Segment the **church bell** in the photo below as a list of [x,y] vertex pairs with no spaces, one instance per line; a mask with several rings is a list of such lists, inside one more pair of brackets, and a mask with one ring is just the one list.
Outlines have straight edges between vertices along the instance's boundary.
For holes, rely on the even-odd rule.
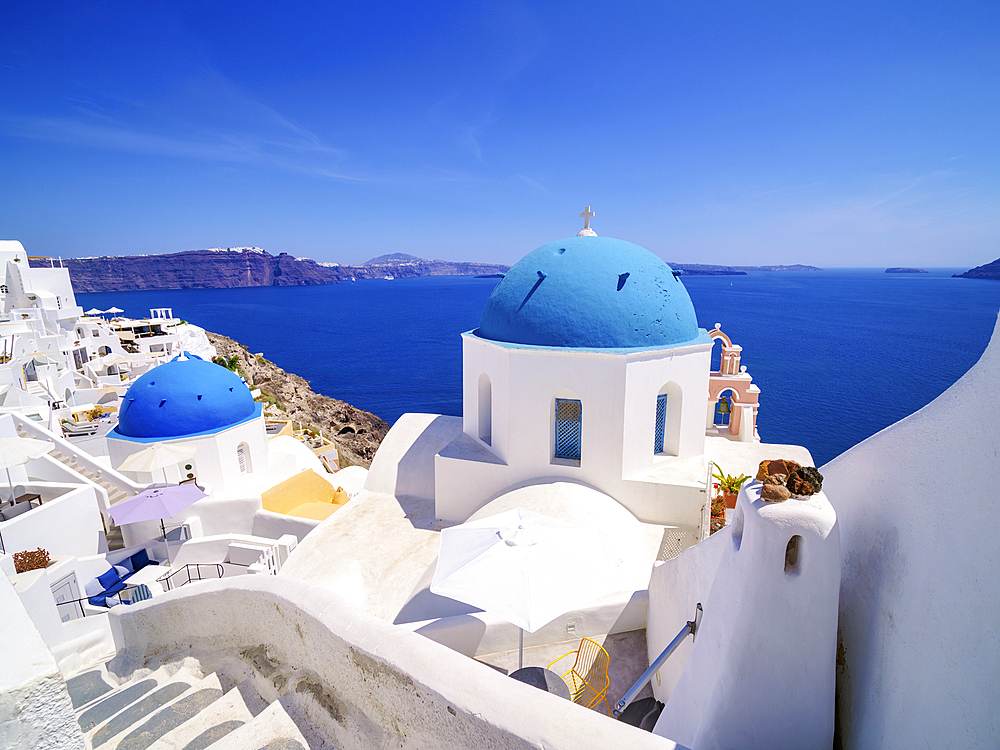
[[717,407],[717,412],[721,414],[731,414],[731,410],[728,398],[723,398],[719,400]]

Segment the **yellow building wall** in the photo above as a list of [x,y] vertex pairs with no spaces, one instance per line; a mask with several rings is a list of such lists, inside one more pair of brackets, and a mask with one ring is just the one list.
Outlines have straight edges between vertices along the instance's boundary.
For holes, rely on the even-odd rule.
[[262,494],[262,504],[264,509],[273,512],[318,520],[325,519],[348,501],[350,496],[341,488],[334,488],[311,469],[307,469],[272,487]]

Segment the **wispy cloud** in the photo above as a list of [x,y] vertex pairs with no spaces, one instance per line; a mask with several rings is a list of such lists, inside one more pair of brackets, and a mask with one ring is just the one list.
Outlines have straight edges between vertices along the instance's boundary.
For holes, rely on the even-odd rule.
[[347,155],[344,150],[328,145],[315,133],[255,99],[218,75],[209,76],[158,101],[142,102],[127,101],[112,95],[75,95],[66,97],[70,110],[67,114],[44,116],[28,114],[0,116],[0,127],[12,136],[90,148],[228,163],[255,165],[334,180],[364,181],[369,178],[345,171],[341,166]]

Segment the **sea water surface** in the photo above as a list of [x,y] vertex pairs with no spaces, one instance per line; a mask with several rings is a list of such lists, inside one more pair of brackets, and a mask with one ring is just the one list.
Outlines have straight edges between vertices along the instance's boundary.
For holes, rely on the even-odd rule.
[[[886,275],[882,269],[839,269],[811,272],[758,272],[743,276],[683,276],[702,327],[711,329],[717,322],[743,350],[742,361],[761,390],[758,430],[764,442],[800,444],[810,449],[818,467],[869,436],[927,404],[959,378],[978,360],[992,333],[1000,306],[1000,282],[950,278],[965,269],[932,269],[926,274]],[[466,277],[427,277],[418,279],[368,280],[320,286],[92,293],[76,295],[84,309],[119,307],[132,317],[145,317],[151,307],[172,307],[175,316],[238,340],[282,367],[307,379],[316,391],[373,412],[392,423],[406,411],[461,415],[461,332],[476,328],[480,313],[497,280]]]

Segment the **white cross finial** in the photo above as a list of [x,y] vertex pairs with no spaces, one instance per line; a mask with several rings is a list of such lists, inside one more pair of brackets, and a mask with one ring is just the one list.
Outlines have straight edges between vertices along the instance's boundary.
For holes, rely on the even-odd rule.
[[590,210],[591,206],[586,206],[584,211],[580,215],[585,221],[584,228],[579,232],[577,236],[597,236],[595,232],[590,227],[590,218],[594,217],[596,214]]

